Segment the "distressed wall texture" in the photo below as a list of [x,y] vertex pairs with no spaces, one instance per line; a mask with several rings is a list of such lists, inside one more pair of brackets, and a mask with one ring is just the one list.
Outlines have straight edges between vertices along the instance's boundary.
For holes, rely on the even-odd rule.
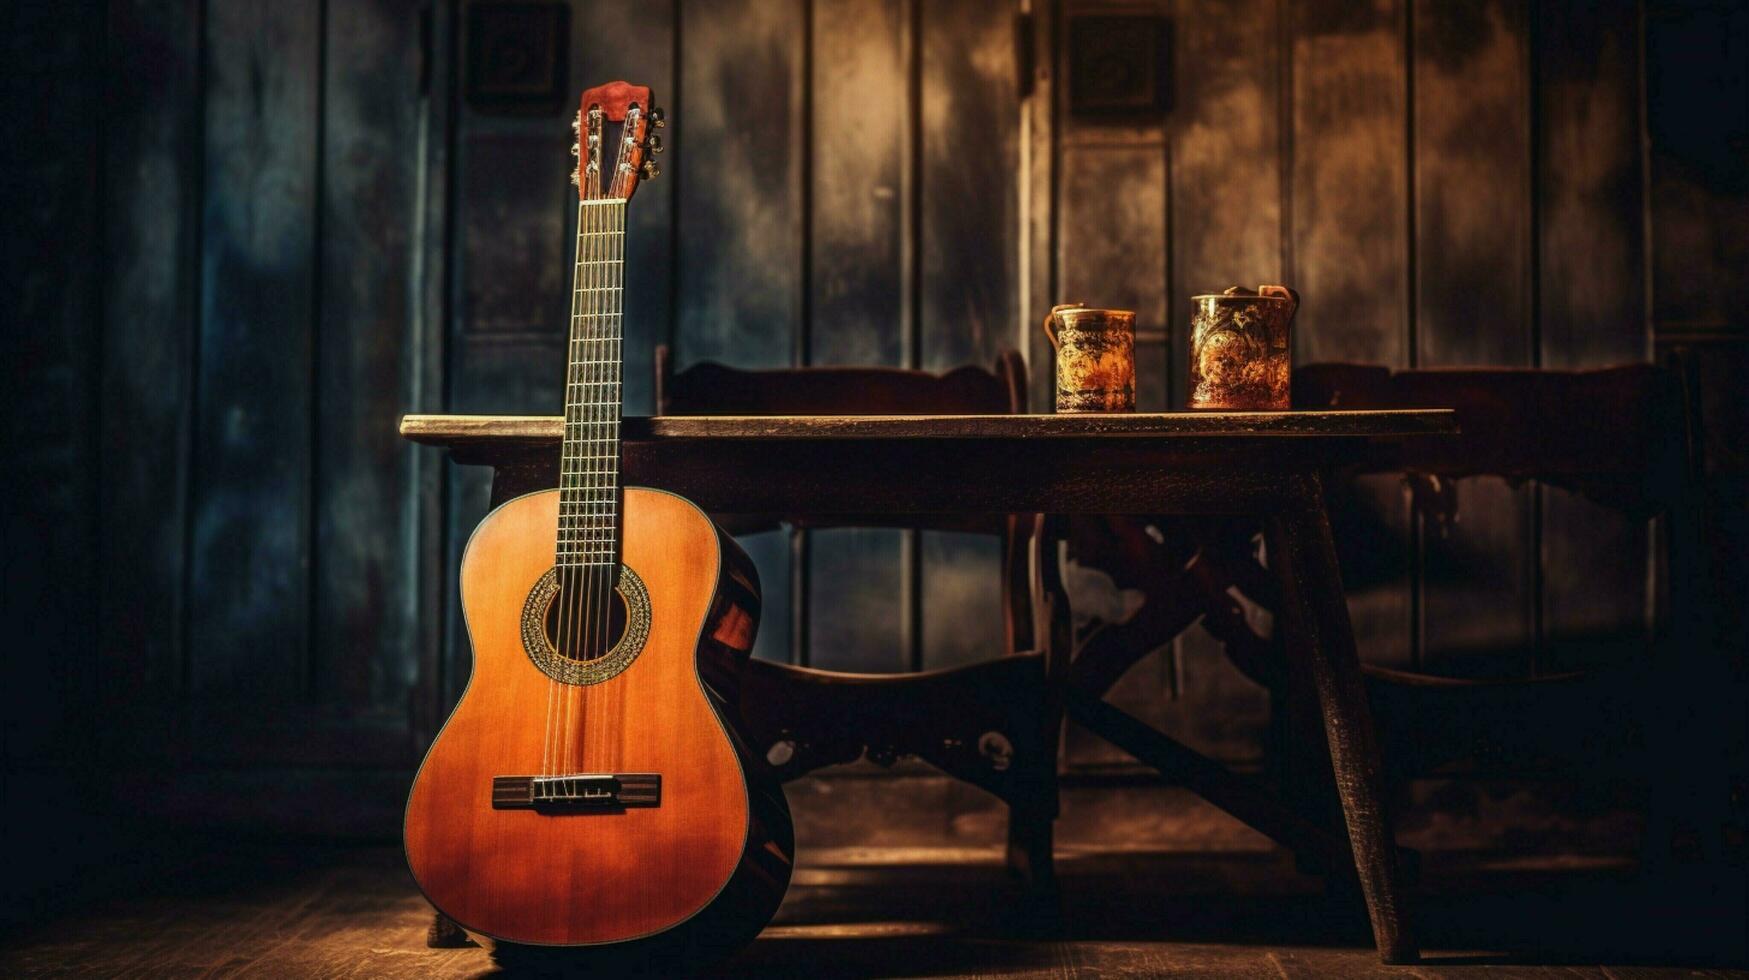
[[[8,425],[7,618],[25,625],[6,650],[6,781],[51,778],[71,791],[194,820],[325,832],[393,830],[408,771],[466,681],[468,656],[454,601],[454,567],[486,500],[485,478],[397,440],[394,421],[404,411],[557,412],[571,214],[565,110],[510,115],[467,99],[470,8],[460,0],[93,0],[14,5],[7,17],[8,117],[26,124],[8,146]],[[579,0],[568,7],[568,91],[618,76],[652,84],[672,118],[664,175],[634,202],[628,275],[627,410],[650,411],[653,348],[740,365],[883,364],[940,369],[1023,349],[1042,406],[1050,362],[1036,319],[1058,298],[1137,309],[1142,407],[1180,403],[1190,295],[1237,283],[1292,282],[1305,296],[1294,343],[1300,361],[1572,367],[1648,359],[1667,342],[1703,346],[1716,384],[1740,387],[1744,357],[1749,190],[1744,184],[1745,14],[1728,4],[1189,0],[1100,5],[1011,0]],[[1448,538],[1417,525],[1396,482],[1379,479],[1344,493],[1345,555],[1362,649],[1375,662],[1471,676],[1555,668],[1641,644],[1656,603],[1654,534],[1551,489],[1478,480],[1460,486],[1461,522]],[[869,672],[959,664],[1000,646],[995,542],[951,534],[845,530],[749,539],[767,588],[759,655]],[[1059,51],[1068,15],[1092,9],[1166,16],[1174,68],[1168,112],[1090,121],[1067,112]],[[1268,704],[1197,632],[1132,671],[1116,697],[1199,747],[1241,762],[1258,756]],[[1741,441],[1715,444],[1719,473],[1742,473]],[[1071,764],[1117,761],[1076,739]],[[1721,396],[1714,409],[1741,423],[1741,400]]]

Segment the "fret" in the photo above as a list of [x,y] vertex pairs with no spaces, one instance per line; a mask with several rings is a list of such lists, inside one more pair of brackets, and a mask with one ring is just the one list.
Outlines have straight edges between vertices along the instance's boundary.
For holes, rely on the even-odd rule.
[[555,549],[556,564],[572,567],[617,568],[620,527],[620,417],[624,387],[620,351],[623,343],[624,247],[624,200],[592,199],[579,204],[572,302],[565,380],[565,424],[561,450],[559,523]]

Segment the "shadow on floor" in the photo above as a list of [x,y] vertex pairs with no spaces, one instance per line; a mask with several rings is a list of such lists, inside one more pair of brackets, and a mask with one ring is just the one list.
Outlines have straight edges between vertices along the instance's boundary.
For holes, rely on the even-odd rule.
[[[1059,914],[1023,899],[992,852],[858,849],[806,853],[778,919],[754,943],[716,971],[731,977],[1105,976],[1403,976],[1378,964],[1357,896],[1325,893],[1319,880],[1296,874],[1286,854],[1095,853],[1062,855]],[[295,846],[209,840],[159,845],[112,869],[116,882],[80,909],[63,908],[15,930],[0,957],[0,976],[225,975],[419,977],[499,976],[483,947],[432,951],[423,945],[430,912],[392,848]],[[1743,963],[1745,909],[1742,874],[1693,874],[1652,887],[1629,865],[1599,861],[1498,862],[1432,854],[1413,901],[1428,960],[1409,975],[1467,974],[1482,966],[1493,976],[1609,976],[1602,966],[1669,967]],[[1653,968],[1652,975],[1694,975]]]

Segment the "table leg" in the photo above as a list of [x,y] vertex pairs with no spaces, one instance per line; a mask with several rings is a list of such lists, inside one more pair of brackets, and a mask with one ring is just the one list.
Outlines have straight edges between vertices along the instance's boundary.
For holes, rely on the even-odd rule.
[[[1057,769],[1063,723],[1061,692],[1071,651],[1072,627],[1068,596],[1060,577],[1059,544],[1063,536],[1061,519],[1036,514],[1011,518],[1011,536],[1023,522],[1030,522],[1030,533],[1025,536],[1026,554],[1013,557],[1014,574],[1031,583],[1025,631],[1044,658],[1044,673],[1036,731],[1032,732],[1030,792],[1021,805],[1011,802],[1006,857],[1008,867],[1026,883],[1030,898],[1042,905],[1039,910],[1054,916],[1057,891],[1054,863],[1054,822],[1058,814]],[[1037,567],[1036,577],[1027,573],[1029,567]]]
[[1383,815],[1381,764],[1318,475],[1308,474],[1294,478],[1289,507],[1266,521],[1268,557],[1280,577],[1290,656],[1301,657],[1318,699],[1338,792],[1379,955],[1387,963],[1412,963],[1419,957],[1399,891],[1395,842]]

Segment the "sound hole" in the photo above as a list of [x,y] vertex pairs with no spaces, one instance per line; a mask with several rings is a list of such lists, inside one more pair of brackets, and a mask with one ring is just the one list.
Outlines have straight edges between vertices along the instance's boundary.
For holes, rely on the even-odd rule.
[[547,643],[553,650],[566,659],[579,662],[595,660],[611,652],[625,635],[628,619],[626,600],[619,588],[608,588],[605,570],[568,568],[559,570],[559,587],[549,603],[544,616],[544,630]]
[[532,662],[551,678],[568,684],[587,685],[609,680],[628,668],[641,652],[650,634],[652,621],[651,598],[636,570],[621,564],[617,589],[609,590],[602,570],[576,567],[549,568],[531,588],[522,611],[521,632],[524,649]]

